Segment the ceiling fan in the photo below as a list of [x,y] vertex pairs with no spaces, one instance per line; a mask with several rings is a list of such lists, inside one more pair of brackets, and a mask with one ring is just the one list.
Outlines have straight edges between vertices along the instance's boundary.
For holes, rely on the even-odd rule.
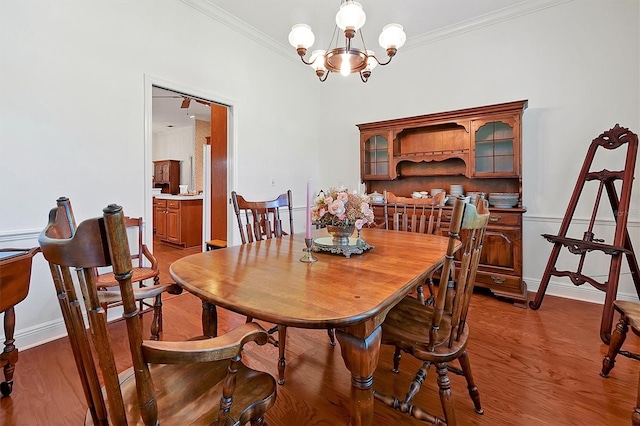
[[152,97],[155,98],[182,98],[181,108],[189,108],[191,100],[195,100],[197,102],[210,107],[210,103],[202,100],[181,95],[165,95],[167,96],[160,95],[156,95]]

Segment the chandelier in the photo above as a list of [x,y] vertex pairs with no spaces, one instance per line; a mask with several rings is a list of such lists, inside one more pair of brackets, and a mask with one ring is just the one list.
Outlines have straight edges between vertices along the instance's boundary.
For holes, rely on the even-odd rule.
[[[361,29],[366,22],[366,15],[360,3],[350,0],[343,0],[336,15],[336,25],[328,50],[314,50],[307,61],[305,57],[307,50],[315,42],[315,37],[310,27],[305,24],[298,24],[293,26],[288,38],[290,44],[295,48],[303,63],[312,67],[321,82],[325,81],[331,72],[339,72],[344,76],[358,72],[363,82],[367,82],[372,70],[378,65],[387,65],[406,40],[406,36],[401,25],[393,23],[385,26],[379,37],[379,43],[386,51],[388,58],[385,62],[380,62],[373,51],[366,49]],[[345,42],[344,47],[338,47],[338,27],[344,32]],[[362,49],[352,46],[352,41],[358,32],[362,41]]]

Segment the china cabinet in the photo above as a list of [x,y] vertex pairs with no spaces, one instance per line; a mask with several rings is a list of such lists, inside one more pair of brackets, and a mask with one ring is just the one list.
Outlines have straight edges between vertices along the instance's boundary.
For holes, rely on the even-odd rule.
[[[522,215],[527,211],[522,205],[522,115],[527,106],[526,100],[438,113],[360,124],[361,176],[368,193],[389,191],[398,196],[411,197],[411,193],[441,188],[449,191],[450,185],[462,185],[464,192],[501,193],[518,193],[518,204],[509,208],[490,206],[491,216],[485,239],[476,285],[488,288],[496,295],[511,299],[519,306],[525,307],[527,288],[522,276]],[[382,217],[381,209],[375,208],[377,216]]]

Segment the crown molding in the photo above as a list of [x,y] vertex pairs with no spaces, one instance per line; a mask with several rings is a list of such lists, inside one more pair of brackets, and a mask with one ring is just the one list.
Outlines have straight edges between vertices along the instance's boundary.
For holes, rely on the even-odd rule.
[[409,38],[402,50],[407,50],[419,47],[445,39],[493,25],[502,22],[517,18],[525,15],[573,1],[574,0],[525,0],[520,3],[483,15],[464,21],[430,32]]
[[299,56],[291,54],[292,50],[288,45],[286,46],[252,26],[234,16],[223,9],[207,0],[181,0],[182,2],[239,33],[267,48],[289,59],[293,62],[299,63]]
[[[502,22],[563,4],[574,0],[524,0],[519,3],[490,13],[424,34],[409,37],[402,51],[412,49]],[[299,59],[297,55],[292,54],[292,48],[274,39],[207,0],[181,0],[182,2],[252,40],[294,62],[299,63]]]

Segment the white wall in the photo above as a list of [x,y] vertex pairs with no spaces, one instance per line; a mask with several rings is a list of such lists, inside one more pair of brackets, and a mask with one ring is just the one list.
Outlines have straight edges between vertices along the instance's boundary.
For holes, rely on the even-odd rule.
[[[334,75],[321,84],[292,52],[289,59],[177,1],[138,0],[134,2],[30,1],[7,0],[0,2],[0,142],[2,165],[0,172],[0,246],[33,246],[58,195],[69,196],[78,219],[98,215],[106,203],[117,202],[131,215],[145,214],[144,137],[144,76],[151,76],[218,95],[233,104],[232,188],[251,198],[293,190],[295,206],[303,207],[306,180],[310,177],[318,188],[340,183],[356,187],[359,181],[359,138],[356,123],[526,99],[530,102],[524,116],[524,203],[529,209],[524,222],[524,274],[530,290],[536,290],[551,247],[538,234],[557,232],[590,140],[617,123],[640,133],[640,66],[639,3],[635,0],[577,0],[422,46],[401,50],[390,66],[377,68],[366,85],[353,76],[346,79]],[[31,290],[27,299],[16,307],[16,340],[21,349],[65,334],[47,267],[39,254],[34,263]],[[548,292],[595,300],[602,296],[598,291],[554,280]],[[636,250],[640,250],[640,210],[631,210],[629,229]],[[625,265],[620,297],[631,298],[633,291]],[[575,217],[587,221],[591,210],[581,207]],[[636,183],[633,194],[634,207],[640,204],[640,186]],[[597,232],[611,228],[611,219],[599,223]]]
[[162,160],[180,160],[180,180],[179,184],[185,185],[189,185],[189,190],[194,190],[191,187],[191,164],[190,159],[195,160],[195,125],[188,127],[181,127],[158,133],[154,132],[153,137],[152,157],[153,161]]
[[[354,124],[525,99],[529,100],[523,119],[523,204],[528,210],[524,217],[524,276],[530,292],[537,290],[552,247],[540,234],[557,234],[589,145],[593,139],[618,123],[640,135],[640,3],[635,0],[576,0],[412,49],[400,50],[389,66],[376,68],[367,84],[361,84],[353,77],[327,82],[330,98],[350,99],[331,108],[332,138],[327,139],[327,151],[348,151],[350,158],[356,159],[358,131]],[[594,301],[602,301],[605,294],[588,285],[576,287],[567,280],[552,277],[547,293]],[[640,161],[637,161],[628,229],[636,252],[640,255]],[[582,194],[570,236],[580,238],[587,228],[594,202],[593,189]],[[585,272],[604,282],[609,270],[609,256],[588,255]],[[605,196],[595,232],[601,238],[611,235],[615,223]],[[619,298],[638,300],[625,259],[620,280]],[[619,170],[623,168],[619,161],[595,161],[593,170],[604,168]],[[557,268],[575,269],[578,257],[570,255],[567,261],[563,256]],[[357,179],[357,170],[352,170],[351,179]]]
[[[145,193],[150,186],[145,175],[145,82],[148,76],[227,100],[233,107],[232,188],[249,195],[294,191],[294,203],[303,212],[307,177],[316,179],[321,105],[309,101],[300,107],[300,92],[308,100],[317,100],[320,87],[309,80],[297,57],[285,60],[270,49],[234,31],[180,1],[27,1],[0,1],[0,189],[0,247],[31,247],[37,245],[37,235],[45,227],[49,210],[61,194],[70,198],[77,218],[95,217],[108,203],[119,203],[128,215],[145,216]],[[65,334],[49,271],[41,255],[35,256],[30,291],[26,300],[16,306],[16,345],[22,349]],[[285,90],[279,81],[297,89]],[[273,175],[277,183],[272,187],[268,182]]]

